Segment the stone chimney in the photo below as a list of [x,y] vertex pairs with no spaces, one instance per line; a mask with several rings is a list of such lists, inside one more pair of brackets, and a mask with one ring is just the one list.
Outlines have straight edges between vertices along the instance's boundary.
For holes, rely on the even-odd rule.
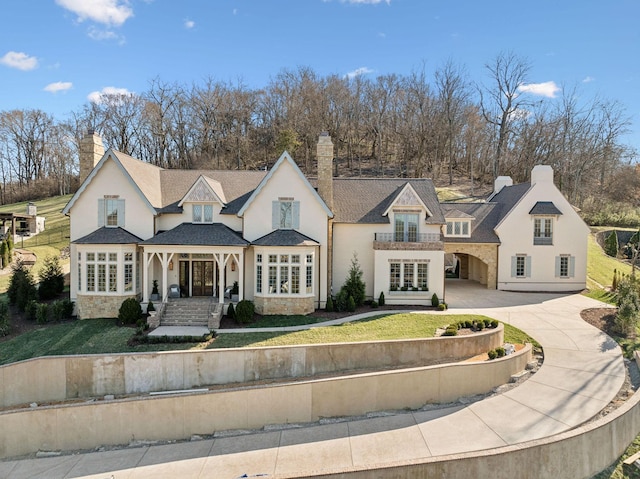
[[318,187],[318,193],[327,205],[330,210],[333,210],[333,144],[328,132],[321,132],[317,146],[317,165]]
[[513,185],[513,181],[511,177],[507,176],[499,176],[495,179],[494,184],[494,190],[493,194],[497,194],[503,187],[507,186],[511,186]]
[[105,151],[101,137],[92,129],[89,129],[86,136],[80,140],[80,146],[79,164],[80,170],[80,183],[84,182],[84,181],[96,165],[104,155]]
[[549,183],[553,184],[554,173],[552,167],[548,165],[537,165],[532,169],[531,176],[531,184],[542,183]]

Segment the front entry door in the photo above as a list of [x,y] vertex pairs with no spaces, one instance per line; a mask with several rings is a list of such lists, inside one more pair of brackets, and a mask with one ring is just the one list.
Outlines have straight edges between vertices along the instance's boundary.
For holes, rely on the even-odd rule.
[[214,277],[215,263],[211,261],[192,261],[192,296],[213,296],[214,286]]

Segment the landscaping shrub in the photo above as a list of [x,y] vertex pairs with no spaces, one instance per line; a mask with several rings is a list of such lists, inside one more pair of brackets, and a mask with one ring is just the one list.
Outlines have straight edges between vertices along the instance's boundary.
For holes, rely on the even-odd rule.
[[613,230],[606,238],[604,244],[604,250],[606,254],[612,257],[617,257],[618,251],[618,239],[616,230]]
[[152,301],[149,301],[147,305],[147,313],[154,311],[156,311],[156,309]]
[[455,325],[451,325],[446,328],[444,334],[443,332],[443,336],[456,336],[458,333],[458,329]]
[[253,302],[248,300],[241,300],[237,305],[235,312],[235,320],[241,324],[246,324],[252,322],[254,314],[255,308]]
[[29,320],[36,321],[37,316],[38,306],[39,303],[35,300],[33,300],[33,299],[29,301],[25,307],[25,311],[24,311],[26,315]]
[[616,329],[624,336],[635,330],[640,314],[640,297],[638,281],[632,277],[624,277],[618,282],[617,295],[617,303],[618,309],[615,320]]
[[39,303],[41,304],[37,304],[36,317],[36,322],[39,324],[44,324],[49,321],[49,305],[45,303]]
[[440,303],[439,299],[436,293],[434,293],[431,298],[431,305],[434,307],[438,307],[438,306]]
[[478,320],[476,323],[475,328],[476,330],[481,331],[484,329],[485,325],[483,320]]
[[57,322],[62,320],[65,316],[65,308],[64,304],[62,300],[55,300],[51,305],[51,314],[52,320]]
[[37,296],[37,292],[32,274],[24,265],[22,261],[17,261],[13,266],[13,271],[7,292],[9,299],[9,303],[17,306],[20,311],[24,311],[28,302],[36,298]]
[[504,357],[506,353],[505,349],[502,347],[497,347],[495,350],[497,354],[497,357]]
[[347,311],[350,312],[355,312],[356,308],[356,302],[353,297],[354,296],[349,295],[347,302]]
[[444,311],[448,308],[447,307],[446,303],[439,303],[437,307],[439,311]]
[[40,280],[38,290],[38,295],[41,300],[49,300],[55,298],[63,292],[64,288],[64,274],[58,258],[57,256],[48,256],[44,259],[44,263],[38,275]]
[[617,270],[614,268],[613,274],[612,285],[612,291],[616,291],[617,289],[618,279],[617,275],[618,276]]
[[378,301],[379,306],[384,306],[385,304],[385,297],[383,292],[381,290]]
[[499,321],[494,319],[492,319],[491,322],[491,328],[497,328],[499,324]]
[[378,308],[379,305],[377,301],[373,300],[372,300],[370,304],[371,308]]
[[2,262],[1,266],[2,268],[6,268],[9,264],[8,246],[7,245],[6,240],[3,240],[0,244],[0,258]]
[[233,303],[230,303],[227,310],[227,317],[231,318],[231,319],[235,318],[235,309]]
[[73,315],[74,306],[74,302],[68,299],[64,299],[63,301],[62,299],[63,308],[63,312],[64,318],[71,318]]
[[118,325],[135,324],[137,320],[141,318],[142,314],[142,309],[140,303],[134,298],[126,298],[122,303],[119,309],[118,318]]
[[488,354],[489,360],[493,360],[497,358],[498,354],[497,354],[496,350],[491,350],[487,352],[489,353]]
[[4,301],[0,301],[0,337],[10,334],[11,330],[10,317],[10,313],[8,304]]
[[348,296],[346,291],[343,287],[336,296],[336,300],[334,306],[334,310],[337,311],[342,312],[347,311],[347,306]]
[[326,312],[333,312],[334,310],[334,303],[332,298],[331,295],[329,295],[326,302],[325,309]]
[[486,328],[491,328],[492,326],[492,320],[489,318],[484,318],[483,320],[485,329]]

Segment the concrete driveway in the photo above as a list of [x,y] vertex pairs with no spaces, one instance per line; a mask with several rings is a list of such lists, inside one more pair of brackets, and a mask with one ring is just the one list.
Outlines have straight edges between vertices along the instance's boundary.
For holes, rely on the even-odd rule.
[[444,455],[482,450],[529,441],[572,429],[593,417],[611,401],[624,382],[625,370],[620,349],[608,336],[581,320],[579,312],[603,304],[580,295],[517,293],[490,291],[468,282],[447,282],[447,299],[451,313],[477,313],[496,318],[526,331],[544,346],[545,360],[539,371],[523,384],[504,393],[467,405],[460,404],[449,408],[408,412],[356,420],[326,423],[294,428],[269,430],[176,444],[158,445],[40,459],[0,462],[0,477],[9,479],[28,478],[89,478],[93,479],[192,478],[282,477],[293,477],[319,473],[344,472],[384,465],[409,463]]

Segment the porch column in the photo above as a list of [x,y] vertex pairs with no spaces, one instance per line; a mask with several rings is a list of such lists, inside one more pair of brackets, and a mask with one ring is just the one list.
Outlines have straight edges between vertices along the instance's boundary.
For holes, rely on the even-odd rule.
[[234,259],[238,265],[239,271],[239,282],[238,280],[239,288],[239,300],[244,300],[244,293],[243,289],[244,281],[244,251],[242,254],[234,255]]
[[161,295],[162,302],[166,301],[168,294],[168,264],[169,260],[166,252],[163,252],[161,257],[162,273],[162,287],[163,291]]
[[143,303],[148,303],[149,299],[148,284],[148,275],[149,277],[148,271],[150,259],[149,260],[149,255],[145,250],[143,253],[143,267],[141,268],[142,272],[142,281],[143,299]]
[[224,269],[225,261],[225,257],[224,253],[220,254],[214,254],[219,271],[218,278],[219,276],[218,291],[218,295],[219,303],[224,304],[224,292],[225,284],[224,277],[225,267]]

